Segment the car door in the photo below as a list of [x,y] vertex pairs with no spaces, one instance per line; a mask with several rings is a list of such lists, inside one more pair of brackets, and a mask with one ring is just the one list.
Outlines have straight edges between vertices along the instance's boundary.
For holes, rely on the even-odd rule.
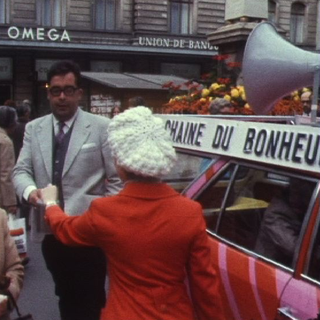
[[[317,180],[292,173],[284,172],[234,161],[230,161],[228,166],[224,165],[220,167],[217,174],[203,174],[212,178],[208,180],[199,178],[198,181],[206,181],[196,192],[194,186],[187,189],[185,193],[201,203],[207,224],[208,235],[212,251],[212,261],[222,282],[222,296],[227,319],[246,320],[272,320],[276,318],[286,295],[288,288],[294,284],[295,270],[299,261],[299,255],[312,210],[309,204],[313,200],[312,193],[317,184]],[[290,190],[299,187],[304,188],[305,200],[303,205],[296,202],[297,196],[292,196],[290,200],[295,213],[292,217],[290,206],[284,202],[280,202],[282,196],[287,200]],[[219,166],[219,160],[213,166]],[[286,232],[280,232],[283,226]],[[270,227],[276,225],[275,231]],[[272,206],[277,208],[273,213]],[[284,212],[284,218],[279,214]],[[213,172],[218,171],[208,168]]]
[[301,320],[314,319],[319,319],[320,307],[320,227],[320,216],[319,205],[320,199],[319,184],[313,196],[315,200],[311,202],[312,210],[312,215],[310,221],[314,220],[314,223],[309,223],[306,230],[305,241],[306,245],[304,245],[300,252],[300,260],[297,264],[302,266],[302,270],[297,269],[297,277],[290,279],[281,296],[279,309],[278,312],[278,319],[297,319]]

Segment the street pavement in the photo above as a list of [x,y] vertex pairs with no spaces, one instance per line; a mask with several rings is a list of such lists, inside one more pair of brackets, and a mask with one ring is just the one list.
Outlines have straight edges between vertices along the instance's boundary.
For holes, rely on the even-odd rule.
[[[25,268],[25,274],[24,285],[18,300],[18,306],[21,314],[24,315],[30,313],[33,315],[34,320],[59,320],[58,300],[54,293],[54,284],[51,275],[47,269],[41,252],[41,243],[30,241],[28,233],[27,250],[30,261]],[[11,316],[13,320],[17,315],[14,310]]]

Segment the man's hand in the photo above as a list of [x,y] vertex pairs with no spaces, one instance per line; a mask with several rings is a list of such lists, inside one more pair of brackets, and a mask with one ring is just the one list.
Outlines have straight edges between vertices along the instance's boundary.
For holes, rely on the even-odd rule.
[[42,202],[42,200],[41,189],[35,189],[37,190],[33,190],[30,194],[28,200],[29,203],[34,206],[39,206]]

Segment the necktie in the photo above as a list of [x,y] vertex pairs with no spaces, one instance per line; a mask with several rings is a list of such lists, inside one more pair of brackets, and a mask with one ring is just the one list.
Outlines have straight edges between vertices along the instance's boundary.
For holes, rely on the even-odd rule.
[[65,135],[63,128],[64,128],[65,124],[64,122],[60,122],[58,123],[59,127],[59,130],[56,136],[56,138],[59,144],[60,143],[61,143]]

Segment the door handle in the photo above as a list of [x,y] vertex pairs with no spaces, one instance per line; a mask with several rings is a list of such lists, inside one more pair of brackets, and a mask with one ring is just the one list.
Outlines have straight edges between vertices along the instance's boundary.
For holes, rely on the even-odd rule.
[[301,320],[293,316],[291,312],[289,307],[282,307],[277,309],[277,320]]

